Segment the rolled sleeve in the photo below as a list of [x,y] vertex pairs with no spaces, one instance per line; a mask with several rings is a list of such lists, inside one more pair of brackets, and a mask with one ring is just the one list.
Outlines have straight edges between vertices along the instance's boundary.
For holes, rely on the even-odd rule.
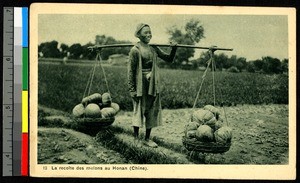
[[163,59],[164,61],[172,63],[174,60],[176,53],[177,47],[172,47],[172,49],[170,53],[170,54],[165,53],[165,52],[158,47],[153,47],[155,50],[159,58]]

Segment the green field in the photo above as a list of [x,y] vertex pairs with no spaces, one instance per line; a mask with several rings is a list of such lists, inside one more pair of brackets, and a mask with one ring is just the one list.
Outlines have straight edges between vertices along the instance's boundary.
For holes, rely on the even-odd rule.
[[[215,72],[216,94],[216,105],[221,105],[222,103],[226,105],[245,104],[288,104],[288,75],[267,75],[242,72],[244,73]],[[70,112],[75,105],[81,102],[92,66],[91,64],[83,64],[65,65],[44,63],[38,65],[38,103],[56,109]],[[162,90],[161,95],[163,108],[173,109],[182,108],[188,108],[192,107],[202,79],[203,71],[169,70],[165,69],[161,69],[161,74]],[[118,103],[122,110],[132,111],[132,102],[127,87],[127,67],[106,66],[104,67],[109,83],[109,88],[114,102]],[[196,107],[201,107],[207,104],[213,104],[214,98],[213,96],[212,73],[208,72]],[[93,86],[90,93],[100,92],[99,93],[107,92],[102,71],[100,67],[96,70],[93,82]]]

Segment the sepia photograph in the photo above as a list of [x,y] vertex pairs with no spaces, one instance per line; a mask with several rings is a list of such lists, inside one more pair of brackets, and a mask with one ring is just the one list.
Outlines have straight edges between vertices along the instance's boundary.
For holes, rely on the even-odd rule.
[[296,64],[295,9],[289,8],[228,7],[198,6],[80,4],[44,4],[34,3],[30,9],[30,169],[32,176],[51,177],[90,177],[173,178],[268,179],[294,179],[296,171]]

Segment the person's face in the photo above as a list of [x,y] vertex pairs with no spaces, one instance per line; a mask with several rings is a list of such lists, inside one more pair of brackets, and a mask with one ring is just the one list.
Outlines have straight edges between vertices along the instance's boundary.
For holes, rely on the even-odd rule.
[[149,43],[152,37],[152,35],[150,27],[146,26],[142,28],[139,33],[139,38],[142,42],[147,43]]

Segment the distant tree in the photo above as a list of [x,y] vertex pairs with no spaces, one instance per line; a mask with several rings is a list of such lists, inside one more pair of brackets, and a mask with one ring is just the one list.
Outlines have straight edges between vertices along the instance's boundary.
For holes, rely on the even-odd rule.
[[223,56],[222,57],[224,58],[222,63],[222,67],[225,69],[227,69],[231,67],[232,65],[231,61],[230,63],[230,58],[232,58],[227,55],[224,54],[226,53],[222,53],[220,53],[225,55]]
[[279,59],[268,56],[266,57],[262,57],[261,61],[260,59],[259,59],[252,61],[247,62],[247,65],[246,70],[249,72],[257,72],[269,74],[278,74],[283,72],[287,72],[288,68],[288,59],[286,59],[282,60],[282,63]]
[[[167,29],[167,32],[170,36],[169,41],[176,42],[179,44],[195,45],[197,43],[203,38],[204,38],[204,29],[202,25],[201,26],[200,21],[193,19],[186,23],[184,30],[180,29],[175,26],[171,27],[172,28]],[[190,58],[194,56],[195,49],[185,48],[178,48],[177,53],[175,59],[175,65],[179,65],[184,61],[188,62]]]
[[225,53],[221,53],[219,54],[214,54],[214,58],[216,66],[217,69],[222,70],[223,68],[228,69],[233,67],[238,69],[238,71],[243,71],[241,70],[246,69],[247,61],[246,63],[246,58],[242,57],[238,57],[235,55],[233,55],[229,58]]
[[263,69],[264,72],[269,74],[273,73],[277,74],[282,73],[282,69],[280,60],[279,59],[268,56],[267,57],[263,57],[262,60],[264,64],[262,69]]
[[235,66],[236,68],[238,58],[237,55],[232,55],[229,59],[226,65],[225,66],[226,69],[228,69],[233,66]]
[[193,69],[197,69],[199,67],[197,59],[193,59],[195,60],[191,60],[192,68]]
[[290,60],[286,59],[283,59],[281,63],[281,67],[283,72],[288,72],[288,61]]
[[[117,48],[104,48],[101,52],[101,57],[103,60],[107,60],[108,59],[110,55],[115,54],[128,54],[130,50],[130,47],[121,47]],[[118,44],[127,43],[131,43],[128,41],[119,41],[114,38],[110,36],[101,35],[97,35],[95,39],[95,44],[98,45]]]
[[246,69],[247,65],[247,63],[246,58],[242,57],[239,57],[237,60],[236,65],[235,65],[238,70],[241,71],[245,69]]
[[200,56],[197,60],[198,66],[202,66],[207,67],[208,60],[210,59],[210,55],[209,52],[205,51],[207,52],[202,52]]
[[66,44],[62,43],[60,46],[60,50],[61,54],[62,57],[66,57],[68,52],[69,46]]
[[255,67],[255,71],[262,71],[264,66],[264,62],[262,60],[258,59],[254,61],[253,62],[253,63]]
[[[115,44],[117,42],[114,38],[109,36],[107,37],[104,35],[96,35],[95,44],[98,45],[102,45]],[[101,58],[105,60],[107,60],[110,55],[114,54],[114,48],[106,48],[101,50]]]
[[[240,72],[247,69],[247,65],[248,65],[246,58],[242,57],[238,57],[235,55],[233,55],[230,57],[224,53],[216,54],[215,52],[214,57],[214,59],[216,67],[218,70],[222,71],[223,68],[228,70],[230,68],[234,67],[234,71],[235,70],[237,69]],[[201,57],[196,60],[198,65],[199,66],[204,66],[206,67],[208,62],[210,58],[210,55],[208,51],[206,52],[202,52],[200,56]],[[252,68],[254,71],[254,65],[252,62],[253,66]],[[232,68],[231,70],[233,70]]]
[[249,61],[247,64],[246,70],[249,72],[254,73],[255,72],[255,68],[254,61]]
[[79,59],[80,57],[83,53],[83,49],[80,43],[76,43],[72,45],[71,45],[69,49],[70,54],[70,58],[75,59]]
[[92,60],[96,58],[96,52],[93,52],[89,49],[87,48],[94,45],[90,42],[82,46],[83,51],[82,54],[84,59]]
[[228,58],[229,60],[228,56],[223,53],[219,53],[221,54],[216,54],[214,55],[215,65],[216,63],[216,68],[220,70],[221,72],[223,68],[228,65]]
[[54,40],[50,42],[41,43],[38,47],[38,52],[41,52],[42,53],[44,57],[49,58],[59,58],[61,54],[60,53],[59,49],[58,48],[58,42]]
[[96,35],[95,42],[95,44],[100,45],[102,45],[113,44],[117,42],[113,37],[109,36],[108,37],[104,35]]

